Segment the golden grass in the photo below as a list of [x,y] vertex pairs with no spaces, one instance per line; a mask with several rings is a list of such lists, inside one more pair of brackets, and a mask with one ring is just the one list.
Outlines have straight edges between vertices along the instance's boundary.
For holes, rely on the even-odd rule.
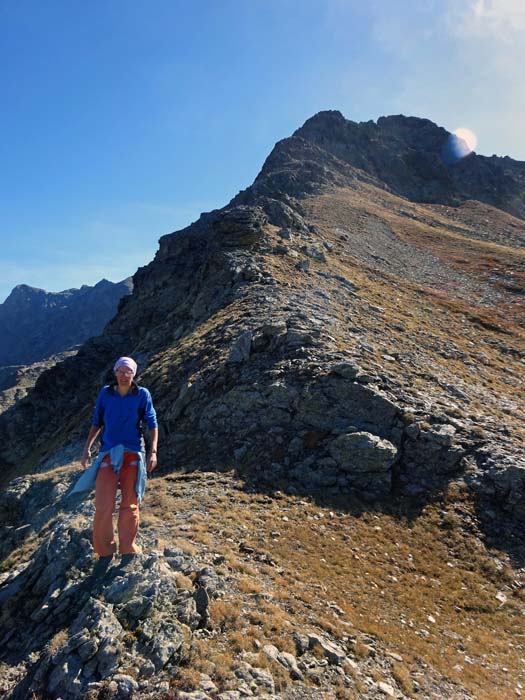
[[180,667],[174,680],[174,686],[178,689],[185,692],[191,692],[198,689],[201,679],[200,673],[196,669],[189,667]]
[[[403,657],[403,662],[392,663],[392,674],[407,697],[413,693],[412,664],[427,663],[446,678],[465,686],[480,700],[513,697],[508,686],[525,680],[518,640],[523,639],[521,608],[523,601],[518,592],[508,592],[508,602],[502,606],[495,595],[517,576],[505,554],[487,550],[471,527],[476,515],[466,491],[453,484],[441,502],[426,507],[414,517],[378,512],[355,515],[342,509],[326,508],[311,502],[284,495],[260,498],[240,490],[235,479],[221,481],[219,489],[229,497],[216,499],[215,475],[195,474],[187,489],[174,477],[156,487],[173,491],[181,501],[193,493],[193,508],[212,513],[209,534],[215,541],[214,551],[222,550],[228,562],[229,577],[235,577],[237,593],[211,601],[211,619],[220,636],[206,642],[206,654],[231,654],[231,664],[241,651],[254,651],[258,644],[269,643],[295,654],[294,630],[323,629],[343,645],[349,634],[356,641],[347,650],[357,661],[365,661],[372,651],[366,635],[371,635],[376,644]],[[239,542],[249,542],[256,553],[268,553],[276,565],[270,566],[238,547]],[[280,538],[270,537],[279,521]],[[225,522],[221,515],[224,508],[231,517]],[[468,529],[463,525],[467,517],[471,523]]]
[[239,579],[237,583],[238,588],[242,593],[253,594],[257,594],[262,592],[263,588],[260,582],[256,581],[251,578],[245,577]]
[[213,626],[222,630],[222,631],[239,630],[242,622],[239,606],[232,602],[229,602],[223,599],[219,599],[211,602],[210,609],[210,619]]
[[0,573],[7,572],[21,564],[30,560],[36,552],[40,545],[40,541],[38,535],[32,535],[27,538],[11,552],[10,552],[0,564]]
[[176,573],[175,576],[176,583],[178,588],[182,590],[186,590],[193,591],[194,587],[194,582],[191,577],[185,575],[180,573]]
[[414,697],[414,685],[410,671],[403,663],[395,662],[392,668],[392,675],[405,695],[409,697]]
[[56,633],[49,641],[46,646],[46,650],[49,655],[53,655],[66,644],[69,638],[69,634],[67,628]]

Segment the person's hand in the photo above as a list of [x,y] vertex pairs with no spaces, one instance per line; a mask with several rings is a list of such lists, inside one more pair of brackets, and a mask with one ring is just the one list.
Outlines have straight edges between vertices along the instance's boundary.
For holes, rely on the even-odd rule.
[[87,468],[90,465],[91,461],[91,457],[90,448],[85,447],[83,453],[81,460],[81,465],[82,463],[83,468]]
[[150,473],[156,468],[157,464],[157,456],[156,451],[150,453],[147,460],[147,469]]

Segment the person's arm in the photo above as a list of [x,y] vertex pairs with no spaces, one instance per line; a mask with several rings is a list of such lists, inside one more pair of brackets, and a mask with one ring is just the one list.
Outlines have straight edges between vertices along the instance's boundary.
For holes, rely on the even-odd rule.
[[83,467],[85,468],[90,465],[91,459],[90,451],[92,445],[99,433],[101,429],[99,426],[93,425],[91,427],[85,444],[81,461]]
[[158,433],[158,429],[159,428],[155,427],[150,429],[151,444],[151,448],[148,455],[147,462],[147,468],[150,473],[156,468],[157,464],[157,453]]
[[150,392],[146,389],[144,389],[145,404],[144,409],[144,419],[149,430],[151,441],[151,446],[147,458],[147,469],[150,473],[156,468],[157,464],[158,423]]

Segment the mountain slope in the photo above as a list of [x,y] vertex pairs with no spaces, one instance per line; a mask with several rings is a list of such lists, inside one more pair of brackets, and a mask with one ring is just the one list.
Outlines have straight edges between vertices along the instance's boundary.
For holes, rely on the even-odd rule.
[[71,350],[48,357],[44,360],[28,365],[9,365],[4,367],[0,367],[0,414],[22,399],[34,386],[40,374],[66,358],[75,354],[76,350]]
[[267,700],[375,700],[383,696],[437,700],[510,700],[517,697],[523,675],[521,638],[523,591],[506,555],[486,549],[471,508],[452,489],[445,499],[407,516],[393,509],[364,510],[358,502],[316,502],[280,492],[265,494],[230,474],[198,472],[156,478],[150,483],[143,513],[140,542],[146,552],[133,567],[122,568],[117,559],[102,580],[92,576],[90,533],[93,504],[64,498],[71,470],[65,467],[13,483],[0,500],[3,511],[9,504],[13,525],[5,528],[16,547],[4,564],[0,626],[0,696],[23,700],[33,693],[47,699],[124,696],[145,700],[235,700],[250,692]]
[[[523,418],[525,227],[520,206],[522,164],[506,159],[487,159],[497,181],[496,191],[486,187],[486,161],[472,154],[463,164],[437,166],[437,155],[447,133],[422,119],[354,126],[336,113],[320,113],[293,136],[277,144],[254,183],[223,209],[206,214],[185,230],[162,237],[156,258],[134,276],[134,290],[101,335],[85,343],[76,354],[40,376],[33,391],[0,417],[1,462],[3,478],[43,470],[45,474],[15,480],[6,493],[11,528],[3,543],[5,554],[16,557],[17,528],[35,549],[34,566],[16,571],[6,584],[19,592],[13,614],[20,623],[40,614],[24,598],[24,576],[36,582],[46,567],[44,552],[59,548],[81,587],[89,570],[89,506],[83,506],[80,524],[70,518],[67,503],[59,500],[79,465],[70,459],[85,437],[93,400],[116,355],[133,355],[139,361],[140,381],[151,389],[160,420],[160,480],[152,485],[146,544],[161,553],[147,565],[168,589],[173,583],[165,562],[183,555],[170,550],[185,504],[172,502],[173,471],[236,472],[214,491],[214,475],[203,478],[218,501],[223,488],[245,491],[247,512],[264,494],[273,519],[260,531],[266,543],[256,544],[257,525],[226,508],[217,513],[217,528],[198,532],[200,495],[189,494],[185,505],[195,517],[181,533],[205,567],[220,567],[222,558],[215,550],[230,536],[228,517],[254,537],[237,543],[249,555],[274,558],[279,568],[294,555],[305,605],[279,598],[282,581],[272,593],[290,616],[275,629],[259,618],[263,641],[300,657],[310,649],[303,639],[305,620],[328,640],[349,650],[364,634],[371,635],[370,684],[357,687],[345,665],[337,697],[377,697],[379,681],[392,685],[394,696],[409,697],[416,691],[400,668],[395,683],[383,657],[388,652],[417,661],[417,681],[429,698],[513,698],[524,680],[522,666],[494,674],[506,652],[502,647],[489,659],[489,641],[473,634],[493,613],[494,599],[504,606],[490,622],[510,650],[521,613],[521,568],[525,560],[525,478]],[[250,580],[239,583],[207,632],[203,600],[198,618],[183,612],[185,648],[218,655],[210,675],[222,693],[255,681],[253,672],[228,660],[233,677],[220,677],[220,647],[235,642],[246,652],[241,641],[254,618],[249,595],[265,596]],[[51,613],[40,633],[49,641],[74,623],[103,626],[106,614],[100,605],[125,603],[109,581],[92,598],[90,611],[60,609],[56,626],[51,612],[70,595],[42,587],[35,592],[35,606],[45,601]],[[147,614],[134,619],[117,607],[120,640],[155,666],[155,679],[178,677],[176,668],[185,667],[188,687],[192,658],[174,651],[165,671],[150,636],[141,636]],[[417,597],[404,596],[399,611],[375,597],[376,586],[390,600],[380,573],[381,556],[392,586],[408,574],[408,588],[444,587],[435,600],[444,621],[439,627],[437,658],[421,640],[435,638],[421,616],[440,618]],[[361,547],[355,528],[365,513],[370,527],[365,548],[342,558],[338,531],[328,528],[311,543],[303,526],[310,518],[337,518],[344,543]],[[195,562],[181,562],[191,581],[178,581],[179,593],[165,599],[182,603],[184,586],[196,602],[205,576]],[[415,527],[424,544],[409,576],[399,554]],[[43,643],[36,650],[35,680],[21,681],[20,692],[50,683]],[[335,697],[337,670],[321,679],[324,696],[307,682],[302,697]],[[1,657],[11,669],[29,655],[28,641],[9,639],[11,656]],[[295,517],[303,509],[305,518],[294,531],[273,507],[283,496]],[[57,668],[78,654],[68,635],[58,642]],[[373,571],[366,565],[370,534],[388,531],[374,555]],[[346,625],[331,624],[323,607],[332,597]],[[43,498],[42,514],[31,523],[31,504],[39,499],[39,488],[57,496]],[[77,690],[104,677],[95,665],[91,676],[77,672]],[[456,597],[460,625],[470,630],[464,642],[451,625]],[[153,605],[163,636],[169,626],[155,593]],[[56,693],[76,693],[56,670]],[[125,575],[123,582],[143,597],[142,583]],[[463,579],[472,583],[464,594],[446,595],[449,586],[461,589]],[[272,544],[272,539],[286,527],[291,541]],[[112,673],[126,669],[123,646]],[[315,558],[341,568],[323,573]],[[299,693],[287,675],[282,693]],[[435,561],[433,548],[456,558]],[[348,584],[359,565],[360,586]],[[522,654],[521,640],[516,639],[511,655]],[[417,155],[428,150],[428,171]],[[388,147],[399,150],[404,172]],[[415,632],[400,635],[411,619]],[[14,617],[5,618],[4,630],[12,629]],[[242,606],[240,629],[233,613]],[[373,149],[367,131],[378,136]],[[332,581],[340,582],[341,600]],[[253,657],[241,657],[253,668]]]
[[[524,256],[519,244],[524,234],[524,222],[485,205],[468,202],[458,208],[412,203],[380,187],[356,169],[349,185],[328,185],[324,177],[316,183],[317,193],[297,199],[275,189],[276,173],[283,173],[280,160],[273,170],[267,162],[254,185],[223,210],[206,215],[188,229],[161,239],[156,259],[134,276],[135,290],[102,336],[84,346],[77,356],[42,376],[30,397],[4,418],[17,437],[1,452],[6,463],[33,458],[27,444],[46,451],[46,441],[69,421],[82,435],[90,403],[114,355],[133,353],[146,368],[142,380],[153,389],[162,420],[164,461],[192,466],[241,464],[248,469],[259,468],[261,478],[295,480],[299,488],[356,489],[367,498],[387,495],[395,488],[424,492],[467,470],[480,493],[493,491],[503,506],[518,514],[523,509],[520,452],[523,439],[520,404],[522,352]],[[346,456],[361,439],[366,468],[354,468]],[[63,392],[74,373],[78,389],[74,397]],[[304,182],[311,191],[313,169],[305,168]],[[28,430],[38,435],[36,441],[25,440]],[[290,163],[301,163],[302,147]],[[303,174],[294,164],[294,182]],[[295,136],[286,145],[287,159]],[[477,226],[482,216],[486,232]]]

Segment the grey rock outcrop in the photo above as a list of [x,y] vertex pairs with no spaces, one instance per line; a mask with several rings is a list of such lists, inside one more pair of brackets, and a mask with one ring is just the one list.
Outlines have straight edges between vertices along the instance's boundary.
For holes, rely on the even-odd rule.
[[349,476],[349,484],[359,491],[372,494],[378,497],[387,495],[391,489],[391,468],[396,458],[398,450],[387,440],[382,440],[377,436],[364,432],[356,432],[341,435],[333,440],[329,448],[330,455],[337,463],[340,469]]
[[[102,576],[92,569],[92,548],[75,515],[65,517],[53,527],[29,565],[11,574],[1,585],[2,616],[0,621],[1,659],[12,663],[29,655],[33,660],[32,669],[9,694],[12,699],[24,698],[33,693],[44,693],[46,697],[82,698],[90,687],[109,679],[121,687],[120,692],[131,696],[139,685],[125,673],[130,658],[142,678],[179,663],[186,657],[193,632],[209,623],[207,609],[212,591],[204,597],[197,592],[207,585],[203,575],[194,591],[178,587],[175,571],[168,564],[169,559],[161,551],[137,559],[133,567],[122,569],[117,563]],[[182,556],[181,566],[190,573],[193,565],[189,558]],[[215,572],[208,566],[207,577],[212,580]],[[91,508],[84,504],[80,510],[87,513]],[[27,601],[27,592],[31,590],[31,603]]]
[[228,209],[220,214],[214,225],[222,244],[229,247],[247,246],[251,246],[258,242],[262,235],[265,224],[268,222],[268,218],[260,207],[239,206],[232,209]]

